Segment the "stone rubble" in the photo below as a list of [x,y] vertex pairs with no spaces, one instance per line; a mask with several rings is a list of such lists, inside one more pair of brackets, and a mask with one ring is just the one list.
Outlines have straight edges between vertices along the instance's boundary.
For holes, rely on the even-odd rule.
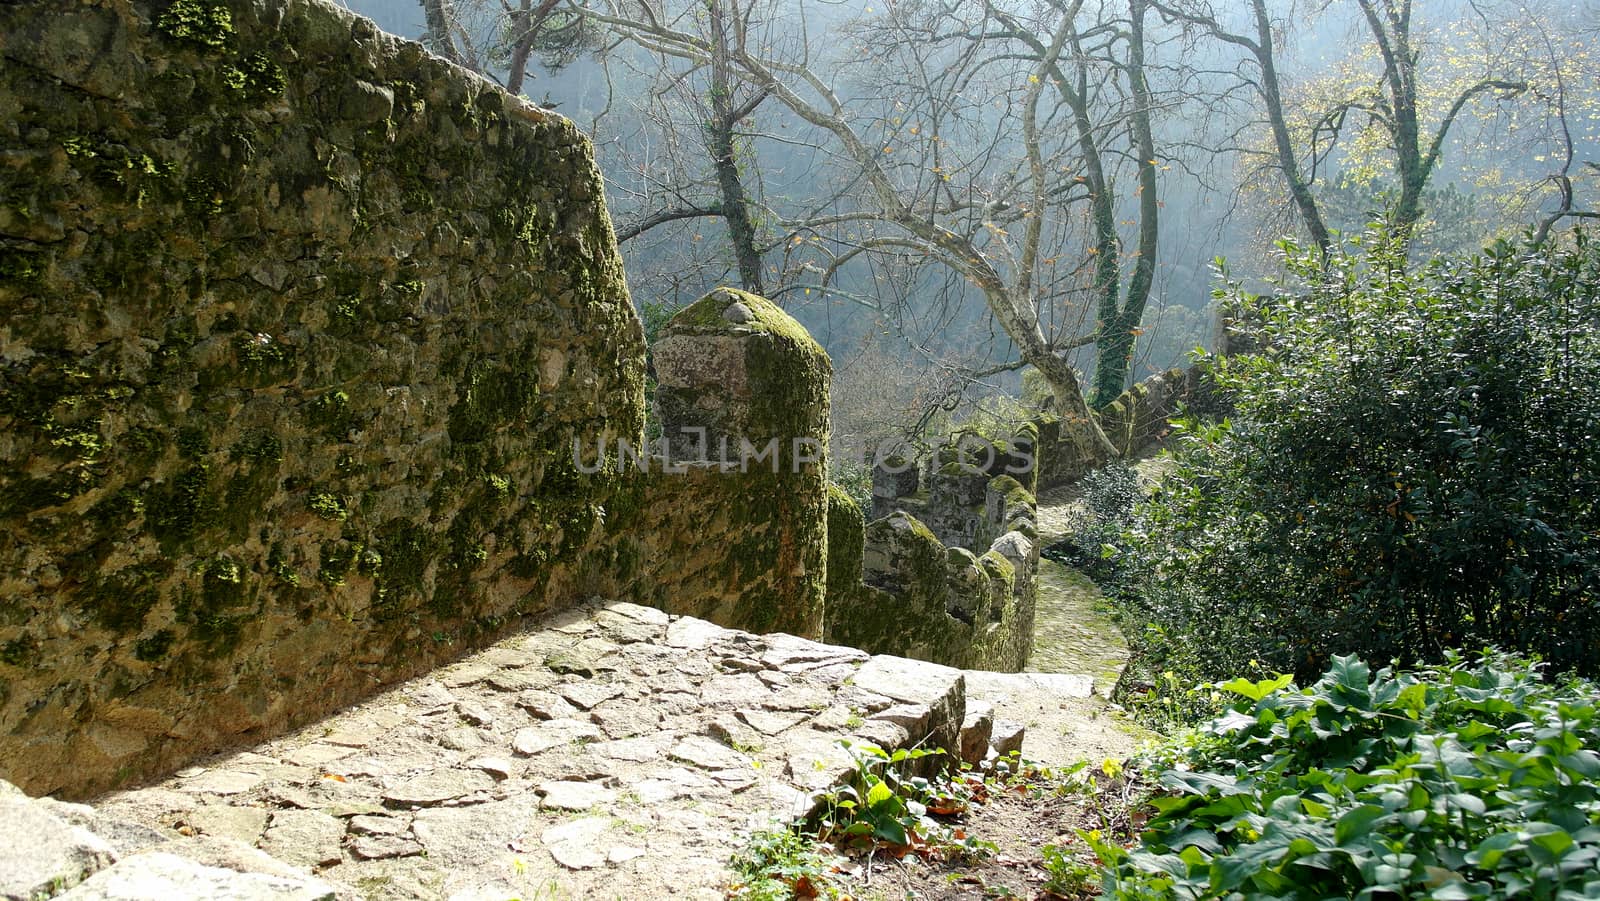
[[[34,852],[28,842],[0,848],[32,867],[0,861],[0,898],[43,896],[83,883],[63,897],[411,898],[452,899],[663,897],[721,898],[727,889],[727,861],[753,829],[785,823],[816,809],[822,793],[848,780],[856,764],[840,741],[960,749],[972,759],[986,751],[988,728],[1004,741],[1017,742],[982,704],[969,716],[963,671],[781,635],[756,636],[630,604],[594,602],[291,735],[193,766],[154,786],[103,796],[94,808],[0,796],[0,834],[50,835],[59,859]],[[77,809],[91,829],[68,823],[48,805]],[[95,836],[133,835],[127,846]]]

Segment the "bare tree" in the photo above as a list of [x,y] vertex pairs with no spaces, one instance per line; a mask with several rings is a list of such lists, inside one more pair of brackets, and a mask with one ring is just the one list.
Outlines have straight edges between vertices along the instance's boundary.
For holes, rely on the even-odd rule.
[[1326,252],[1332,238],[1311,189],[1311,180],[1292,135],[1285,104],[1276,46],[1280,24],[1269,14],[1266,0],[1248,0],[1251,31],[1231,30],[1210,0],[1151,0],[1151,5],[1168,19],[1198,27],[1217,40],[1244,49],[1257,70],[1247,81],[1258,95],[1271,133],[1276,162],[1301,221],[1314,243]]
[[[1150,121],[1155,104],[1146,78],[1145,0],[1047,0],[1032,5],[1027,15],[986,2],[900,3],[852,26],[850,46],[830,55],[803,41],[781,55],[767,42],[750,40],[751,3],[723,2],[740,13],[727,16],[726,51],[730,74],[776,100],[810,127],[805,138],[825,147],[843,189],[809,209],[780,215],[781,225],[806,239],[786,247],[786,264],[818,271],[815,287],[831,291],[844,267],[868,257],[919,257],[955,271],[984,304],[1019,356],[970,371],[973,377],[1027,364],[1044,374],[1062,416],[1083,426],[1078,440],[1102,458],[1115,454],[1094,420],[1069,353],[1095,344],[1101,368],[1094,381],[1098,400],[1124,388],[1134,335],[1152,285],[1157,245],[1156,149]],[[654,0],[595,0],[583,13],[661,53],[711,68],[724,51],[689,10],[668,10]],[[1125,249],[1124,226],[1132,227],[1132,247]],[[1118,198],[1119,174],[1131,182]]]
[[560,10],[561,0],[499,0],[497,0],[420,0],[424,12],[425,30],[424,41],[437,55],[500,83],[512,94],[522,94],[536,56],[547,67],[561,66],[590,44],[584,19]]
[[[631,138],[651,146],[649,153],[639,154],[618,146],[622,170],[611,179],[626,201],[617,230],[619,241],[627,243],[664,226],[702,218],[722,219],[727,229],[727,244],[742,288],[759,293],[769,293],[764,256],[783,242],[780,238],[763,234],[759,214],[759,169],[753,147],[753,119],[768,93],[733,75],[730,59],[730,33],[750,31],[753,8],[724,0],[702,0],[695,23],[708,51],[693,60],[663,50],[642,33],[569,13],[597,25],[611,37],[600,60],[607,69],[637,66],[628,59],[642,49],[651,59],[651,70],[642,74],[650,87],[630,108],[630,118],[638,127]],[[607,139],[615,144],[625,139],[614,135]]]
[[426,43],[433,52],[445,59],[481,74],[482,68],[472,41],[465,28],[453,0],[421,0],[425,19]]
[[[1390,225],[1401,238],[1408,241],[1423,214],[1425,192],[1440,163],[1447,140],[1463,113],[1479,98],[1490,94],[1506,100],[1526,92],[1527,83],[1495,70],[1496,60],[1485,60],[1482,74],[1456,89],[1430,125],[1424,99],[1431,86],[1424,84],[1424,44],[1417,39],[1412,0],[1353,0],[1361,25],[1359,37],[1369,43],[1377,58],[1373,82],[1323,109],[1309,110],[1310,126],[1294,128],[1275,48],[1293,6],[1274,17],[1265,0],[1250,0],[1246,28],[1233,23],[1229,13],[1236,5],[1219,5],[1213,0],[1149,0],[1163,16],[1199,29],[1218,41],[1244,49],[1255,70],[1245,76],[1258,95],[1272,138],[1273,153],[1302,224],[1314,243],[1325,252],[1332,238],[1314,192],[1319,166],[1337,151],[1353,118],[1385,135],[1399,193],[1390,214]],[[1323,11],[1336,1],[1318,4]]]

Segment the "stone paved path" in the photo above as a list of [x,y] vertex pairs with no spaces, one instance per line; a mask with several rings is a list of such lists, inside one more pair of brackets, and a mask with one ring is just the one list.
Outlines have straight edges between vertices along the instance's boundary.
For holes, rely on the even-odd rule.
[[1054,560],[1041,558],[1035,628],[1035,650],[1028,663],[1028,670],[1037,672],[1086,674],[1093,679],[1095,692],[1108,697],[1128,660],[1129,650],[1125,638],[1103,607],[1105,601],[1100,591],[1089,578],[1073,568]]
[[[1040,560],[1034,651],[1027,668],[1033,671],[1089,674],[1094,680],[1095,688],[1102,696],[1109,695],[1128,659],[1128,646],[1122,633],[1104,610],[1104,597],[1091,580],[1075,569],[1047,557]],[[1039,496],[1039,526],[1042,547],[1051,545],[1070,530],[1073,517],[1078,514],[1080,502],[1073,486],[1048,490]]]
[[254,847],[337,886],[341,897],[470,899],[722,897],[726,862],[751,829],[787,821],[815,804],[815,794],[846,779],[852,762],[836,741],[844,736],[893,748],[918,741],[956,747],[966,706],[961,671],[776,635],[758,637],[628,604],[584,607],[292,735],[182,771],[159,785],[103,797],[96,805],[99,817],[151,827],[163,834],[214,837]]

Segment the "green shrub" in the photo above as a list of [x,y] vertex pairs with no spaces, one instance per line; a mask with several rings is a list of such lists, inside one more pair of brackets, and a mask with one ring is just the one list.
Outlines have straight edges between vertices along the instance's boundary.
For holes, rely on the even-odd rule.
[[1312,286],[1302,297],[1234,298],[1260,321],[1260,353],[1216,362],[1216,378],[1238,405],[1234,418],[1221,424],[1186,422],[1175,469],[1143,513],[1124,550],[1143,567],[1135,614],[1195,657],[1208,679],[1243,670],[1251,659],[1307,679],[1321,672],[1333,654],[1356,653],[1377,660],[1438,661],[1447,648],[1494,646],[1537,653],[1558,668],[1593,674],[1600,668],[1600,250],[1580,234],[1571,248],[1497,245],[1470,261],[1438,261],[1407,272],[1398,251],[1379,242],[1333,260],[1330,272],[1301,261],[1298,271]]
[[1114,591],[1121,587],[1123,571],[1113,547],[1119,543],[1137,504],[1144,494],[1137,471],[1125,463],[1116,461],[1085,474],[1078,484],[1082,494],[1082,509],[1074,514],[1064,539],[1044,550],[1046,555],[1079,569],[1094,580],[1103,590]]
[[1471,664],[1453,654],[1450,663],[1415,674],[1373,673],[1356,657],[1340,657],[1314,686],[1297,690],[1286,677],[1262,682],[1236,680],[1221,687],[1245,699],[1190,740],[1159,776],[1169,795],[1159,798],[1138,848],[1128,851],[1093,834],[1087,836],[1108,868],[1105,887],[1112,898],[1600,898],[1600,723],[1593,684],[1547,682],[1527,660],[1493,655]]

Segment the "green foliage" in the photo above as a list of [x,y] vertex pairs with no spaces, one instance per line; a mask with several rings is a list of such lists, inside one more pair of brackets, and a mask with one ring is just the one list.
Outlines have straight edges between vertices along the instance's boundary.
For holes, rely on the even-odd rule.
[[1490,654],[1472,663],[1453,653],[1446,664],[1416,673],[1373,672],[1357,657],[1337,657],[1316,684],[1299,690],[1284,677],[1260,682],[1236,680],[1220,687],[1244,699],[1177,749],[1180,757],[1159,774],[1169,795],[1158,799],[1140,845],[1132,851],[1085,834],[1108,869],[1106,887],[1111,898],[1548,898],[1600,897],[1600,726],[1593,684],[1549,682],[1525,659]]
[[647,345],[653,345],[659,337],[661,331],[666,325],[682,308],[671,303],[660,301],[645,301],[639,307],[639,313],[643,328]]
[[821,816],[797,822],[785,829],[758,831],[730,863],[738,878],[728,897],[753,901],[785,901],[797,898],[850,898],[839,875],[848,863],[832,851],[871,856],[880,853],[900,858],[909,853],[965,863],[996,852],[993,843],[979,840],[936,819],[963,814],[993,780],[970,773],[942,773],[931,778],[915,773],[949,755],[946,751],[915,748],[886,751],[874,744],[839,741],[856,764],[854,780],[825,794]]
[[851,500],[863,511],[870,513],[872,506],[872,475],[873,467],[868,463],[848,459],[843,455],[835,453],[829,456],[829,482]]
[[731,868],[738,878],[728,897],[744,901],[784,901],[795,898],[839,898],[841,894],[831,877],[831,857],[813,835],[807,835],[796,829],[758,831],[752,835],[748,843],[731,861]]
[[1041,887],[1046,894],[1065,897],[1078,897],[1094,894],[1091,890],[1101,882],[1101,869],[1084,862],[1064,848],[1053,844],[1046,844],[1041,847],[1042,863],[1048,878]]
[[1121,548],[1142,572],[1130,615],[1159,631],[1157,654],[1188,659],[1205,679],[1245,670],[1252,659],[1309,679],[1336,653],[1356,653],[1379,660],[1438,661],[1446,649],[1489,645],[1538,653],[1558,668],[1594,674],[1600,663],[1600,393],[1600,249],[1580,234],[1571,248],[1497,245],[1473,260],[1439,261],[1408,272],[1398,248],[1380,240],[1322,262],[1291,254],[1296,271],[1313,286],[1302,296],[1265,299],[1234,294],[1259,323],[1261,353],[1216,362],[1216,380],[1237,399],[1237,416],[1221,424],[1186,421],[1176,466]]
[[1063,540],[1045,549],[1045,554],[1080,570],[1091,577],[1104,591],[1113,592],[1120,588],[1126,575],[1117,551],[1124,531],[1129,526],[1136,504],[1145,496],[1135,469],[1119,461],[1115,461],[1102,468],[1087,473],[1078,483],[1082,494],[1083,508],[1073,517]]
[[875,745],[841,740],[841,744],[856,762],[855,782],[832,791],[826,799],[827,810],[818,833],[822,838],[839,841],[846,850],[875,850],[881,848],[902,854],[914,847],[939,856],[962,859],[994,852],[992,846],[950,828],[935,818],[965,812],[971,800],[971,788],[966,782],[943,775],[932,778],[915,774],[920,761],[948,756],[945,751],[916,748],[887,751]]

